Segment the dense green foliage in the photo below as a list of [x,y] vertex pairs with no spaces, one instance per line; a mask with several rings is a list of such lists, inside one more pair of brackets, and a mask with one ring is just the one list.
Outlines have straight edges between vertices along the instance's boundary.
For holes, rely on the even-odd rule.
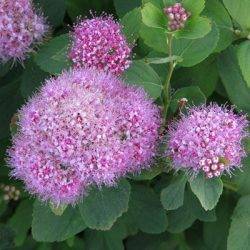
[[[123,25],[124,32],[129,42],[135,41],[133,64],[122,76],[127,83],[142,86],[159,105],[162,101],[163,84],[168,74],[168,63],[173,61],[177,64],[171,80],[171,101],[169,105],[169,115],[173,116],[177,110],[179,99],[186,97],[190,106],[212,101],[221,104],[235,104],[237,109],[250,115],[250,0],[183,0],[183,4],[192,12],[192,18],[187,27],[177,33],[173,40],[173,55],[168,56],[166,25],[166,18],[161,10],[167,5],[174,3],[174,0],[37,0],[34,2],[43,10],[53,28],[51,35],[22,65],[9,62],[0,66],[0,184],[4,184],[0,191],[0,249],[29,249],[48,250],[52,249],[121,250],[168,250],[172,249],[243,250],[250,249],[250,155],[244,160],[242,171],[236,170],[234,176],[208,180],[202,176],[192,179],[180,172],[176,174],[171,168],[171,163],[165,159],[155,163],[151,171],[145,171],[137,176],[131,176],[120,181],[117,187],[91,190],[88,196],[80,203],[73,207],[68,206],[64,211],[58,211],[30,196],[23,188],[23,184],[9,178],[9,169],[5,162],[6,150],[11,145],[11,135],[16,129],[14,115],[21,106],[42,84],[49,76],[58,74],[71,65],[67,57],[69,45],[69,34],[72,24],[77,20],[77,16],[91,16],[88,10],[93,10],[98,14],[105,12],[113,14]],[[17,201],[4,199],[6,185],[16,187],[21,193]],[[246,151],[250,154],[250,141],[245,140]]]

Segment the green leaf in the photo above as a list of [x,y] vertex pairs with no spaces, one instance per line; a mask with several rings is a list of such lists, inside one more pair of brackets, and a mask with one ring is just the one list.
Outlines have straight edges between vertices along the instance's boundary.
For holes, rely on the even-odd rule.
[[204,17],[193,17],[195,18],[190,18],[190,19],[184,29],[182,29],[174,34],[175,37],[177,38],[196,39],[201,38],[208,34],[211,30],[211,22],[208,18]]
[[170,107],[173,112],[176,112],[177,109],[179,104],[178,105],[179,101],[183,98],[186,98],[188,102],[189,105],[198,105],[206,102],[206,98],[204,94],[201,91],[199,87],[195,86],[189,86],[191,87],[186,87],[178,89],[173,95],[171,100]]
[[203,93],[208,97],[213,93],[216,88],[217,83],[219,79],[219,74],[217,68],[217,64],[214,56],[210,56],[212,57],[209,57],[201,63],[193,67],[185,68],[180,68],[177,70],[175,75],[172,81],[172,84],[173,88],[178,89],[176,88],[186,87],[191,85],[198,86],[202,92]]
[[174,210],[182,206],[184,201],[184,193],[187,180],[186,176],[183,174],[179,174],[179,175],[173,178],[170,185],[163,189],[161,193],[161,200],[163,207],[167,210]]
[[126,37],[127,37],[127,41],[130,43],[133,43],[138,39],[139,35],[140,27],[141,29],[142,19],[141,12],[139,8],[136,8],[126,14],[121,20],[121,23],[123,27],[123,31]]
[[38,54],[35,55],[34,59],[37,64],[43,71],[48,72],[52,74],[60,74],[63,69],[67,69],[69,68],[71,64],[68,58],[68,48],[70,40],[68,34],[64,34],[54,38],[47,43],[42,46],[38,53]]
[[114,0],[114,4],[116,11],[116,12],[119,17],[123,17],[126,13],[133,9],[137,7],[140,7],[141,3],[141,0],[131,0],[127,1],[121,0]]
[[133,62],[129,69],[124,73],[123,78],[124,78],[126,83],[138,85],[142,87],[148,92],[151,97],[155,99],[159,97],[161,94],[162,88],[161,81],[159,77],[152,67],[142,61],[133,61]]
[[81,217],[79,210],[76,208],[68,207],[65,211],[62,216],[57,216],[53,213],[48,205],[43,204],[36,200],[34,204],[33,213],[32,228],[32,232],[33,238],[37,241],[53,242],[58,241],[63,241],[75,235],[84,230],[87,227]]
[[219,37],[219,32],[216,26],[214,24],[211,31],[205,36],[203,38],[191,40],[189,39],[174,39],[173,44],[173,54],[179,56],[183,58],[183,60],[180,64],[181,66],[186,67],[190,67],[195,65],[199,63],[208,57],[214,50],[216,48]]
[[212,222],[205,222],[203,225],[203,236],[206,247],[206,249],[217,250],[227,249],[226,246],[227,242],[227,238],[230,224],[231,208],[229,200],[224,198],[219,203],[216,209],[217,219],[216,221]]
[[162,206],[159,198],[154,192],[151,188],[141,185],[133,185],[132,187],[130,200],[129,203],[129,209],[128,214],[132,217],[134,222],[141,231],[148,233],[153,233],[157,234],[165,231],[167,226],[167,217],[165,212]]
[[227,244],[227,249],[230,250],[237,250],[241,249],[248,250],[250,249],[250,209],[249,211],[250,203],[250,195],[241,197],[234,211],[230,228],[229,233]]
[[184,199],[184,205],[175,210],[169,211],[168,210],[167,214],[169,222],[169,227],[168,225],[167,231],[171,232],[172,233],[179,233],[185,230],[191,226],[197,218],[198,219],[202,221],[214,221],[217,219],[216,218],[214,210],[210,211],[205,211],[201,206],[198,200],[188,187],[185,192]]
[[200,202],[202,206],[205,210],[211,210],[215,207],[218,202],[223,190],[223,184],[221,180],[222,179],[217,178],[209,179],[205,178],[203,174],[199,174],[198,176],[191,180],[189,180],[190,186],[194,194],[196,195]]
[[167,37],[165,31],[162,29],[149,27],[145,25],[142,25],[141,28],[140,32],[140,36],[143,40],[146,45],[154,49],[155,51],[167,54],[168,49],[167,46]]
[[218,65],[219,73],[221,77],[222,81],[227,92],[229,98],[232,103],[235,104],[238,110],[244,110],[244,111],[249,113],[250,115],[250,92],[245,81],[244,80],[239,67],[235,51],[233,47],[230,47],[219,56],[218,61]]
[[197,16],[201,13],[205,6],[205,0],[183,0],[182,3],[185,9],[187,9],[191,14],[191,16]]
[[250,66],[249,68],[250,62],[250,41],[246,41],[238,45],[237,50],[237,54],[239,63],[241,70],[241,71],[246,82],[249,88],[250,88]]
[[149,2],[144,5],[141,11],[142,15],[142,20],[144,24],[150,27],[157,28],[167,29],[167,19],[162,10],[156,7],[156,6]]
[[33,203],[29,200],[23,200],[19,205],[16,210],[14,214],[10,219],[8,222],[9,227],[15,232],[15,236],[14,241],[16,246],[21,246],[24,242],[27,236],[28,231],[31,226],[32,219],[31,215],[32,213]]
[[87,230],[85,234],[86,248],[86,249],[91,250],[122,250],[124,249],[122,239],[119,234],[119,233],[111,231],[101,231]]
[[219,29],[219,40],[217,46],[215,50],[217,52],[219,52],[223,50],[229,46],[232,42],[234,38],[232,21],[227,11],[223,5],[219,0],[208,0],[210,1],[206,1],[206,6],[204,12],[203,10],[203,14],[207,16],[213,20],[216,24]]
[[122,214],[128,210],[128,205],[130,193],[130,184],[126,180],[122,180],[116,187],[104,187],[100,190],[99,188],[94,188],[91,190],[86,198],[84,198],[83,202],[78,205],[82,216],[84,220],[88,227],[92,229],[103,230],[109,230],[115,222]]
[[48,19],[49,24],[54,26],[56,27],[61,25],[62,24],[66,9],[66,7],[65,0],[52,0],[54,1],[48,0],[34,0],[34,3],[38,6],[36,7],[41,8],[44,14]]
[[0,249],[3,250],[10,250],[14,249],[14,232],[10,228],[3,224],[0,224]]
[[45,78],[49,76],[49,74],[43,71],[34,63],[33,59],[30,59],[25,66],[25,70],[21,78],[21,84],[20,89],[23,97],[26,98],[30,97],[34,92],[38,90],[41,85],[42,87],[43,81],[44,83]]
[[0,63],[0,77],[2,77],[7,74],[11,67],[11,61],[9,61],[5,63],[3,64],[4,63]]
[[243,29],[250,29],[250,17],[249,13],[250,5],[250,1],[248,0],[242,0],[238,1],[234,0],[223,0],[224,4],[232,17],[233,17],[233,19],[239,23]]
[[63,215],[64,212],[68,205],[64,204],[56,205],[51,202],[50,201],[49,206],[51,210],[56,216],[60,216]]
[[163,166],[159,165],[156,165],[152,167],[152,168],[141,171],[141,173],[137,175],[136,174],[132,176],[131,175],[131,179],[139,181],[146,180],[151,180],[157,176],[161,173],[162,173],[163,169]]

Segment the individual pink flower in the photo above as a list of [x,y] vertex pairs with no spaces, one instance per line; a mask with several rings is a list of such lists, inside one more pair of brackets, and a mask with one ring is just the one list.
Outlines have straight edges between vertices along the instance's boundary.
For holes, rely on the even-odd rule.
[[75,25],[74,30],[72,34],[72,47],[69,56],[73,62],[74,66],[79,67],[93,67],[97,69],[112,73],[116,75],[119,75],[128,68],[131,62],[130,57],[131,49],[127,42],[125,37],[122,33],[121,26],[110,16],[102,16],[83,20]]
[[230,173],[235,168],[240,167],[242,158],[246,155],[241,140],[247,136],[246,128],[248,124],[245,115],[234,114],[233,109],[228,109],[225,107],[221,107],[216,104],[211,104],[208,107],[204,106],[190,108],[185,116],[183,113],[181,119],[170,126],[168,148],[169,146],[169,154],[173,161],[174,167],[176,169],[183,169],[188,170],[192,173],[204,172],[207,178],[219,177],[224,172]]
[[26,54],[32,50],[33,45],[40,42],[47,31],[48,27],[43,16],[39,14],[37,14],[30,0],[1,0],[0,3],[0,61],[5,62],[11,59],[18,60],[25,60]]
[[49,200],[56,204],[64,203],[64,204],[76,202],[89,185],[114,185],[119,178],[129,173],[138,172],[142,169],[147,167],[155,153],[158,139],[158,131],[160,124],[159,110],[148,98],[143,90],[132,86],[128,86],[111,74],[97,71],[93,69],[83,68],[65,72],[57,78],[52,78],[45,83],[40,92],[33,97],[20,111],[20,130],[13,140],[13,146],[9,151],[10,158],[9,162],[12,167],[12,176],[25,181],[27,190],[45,200]]
[[187,11],[185,9],[182,5],[181,3],[177,3],[172,6],[171,6],[164,8],[164,12],[167,16],[169,20],[168,25],[169,30],[174,31],[184,28],[187,21],[191,14]]

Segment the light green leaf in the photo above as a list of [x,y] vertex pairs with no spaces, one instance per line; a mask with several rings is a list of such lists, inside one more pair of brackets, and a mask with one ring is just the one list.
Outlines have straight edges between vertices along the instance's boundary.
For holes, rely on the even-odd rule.
[[165,212],[162,206],[159,198],[154,192],[151,188],[141,185],[133,185],[132,187],[130,200],[129,203],[129,209],[128,214],[132,217],[134,222],[141,231],[148,233],[160,233],[165,231],[167,226],[167,217]]
[[208,57],[214,50],[216,48],[219,37],[219,32],[216,26],[214,24],[211,31],[208,34],[202,38],[192,40],[188,39],[174,39],[173,46],[173,54],[179,56],[183,58],[183,60],[180,64],[181,66],[186,67],[190,67],[195,65],[199,63]]
[[141,11],[142,15],[142,20],[144,24],[150,27],[156,28],[167,29],[167,19],[162,10],[156,7],[156,6],[149,2],[144,5]]
[[203,174],[199,174],[198,176],[191,180],[189,180],[190,186],[194,194],[196,195],[200,202],[202,206],[205,210],[211,210],[215,207],[218,202],[223,190],[223,184],[221,180],[222,179],[216,178],[210,179],[206,179]]
[[206,1],[206,6],[204,12],[203,10],[203,14],[207,16],[213,20],[216,24],[219,29],[220,37],[219,35],[219,40],[217,46],[215,50],[217,52],[219,52],[223,50],[229,46],[232,42],[234,38],[232,21],[227,11],[223,5],[219,0],[208,0],[210,1]]
[[145,25],[142,25],[141,28],[140,32],[140,36],[143,40],[146,45],[154,49],[155,51],[167,54],[168,49],[167,46],[167,35],[163,29],[149,27]]
[[249,211],[250,203],[250,195],[241,197],[234,211],[230,228],[229,233],[227,244],[227,249],[230,250],[249,250],[250,248],[250,209]]
[[244,78],[249,88],[250,86],[250,41],[246,41],[238,45],[237,50],[237,54],[240,67]]
[[123,31],[126,37],[127,37],[127,41],[130,43],[133,43],[138,39],[139,35],[140,27],[141,29],[142,19],[141,12],[139,8],[136,8],[126,14],[121,20],[121,23],[123,27]]
[[9,227],[15,232],[15,239],[14,237],[15,245],[17,246],[21,246],[24,242],[27,236],[28,231],[31,226],[32,219],[31,215],[32,213],[33,203],[29,200],[23,200],[19,205],[16,210],[14,214],[10,219],[8,222]]
[[82,203],[78,204],[81,214],[84,220],[88,227],[92,229],[103,230],[109,230],[115,222],[122,214],[128,210],[128,205],[130,193],[130,184],[125,180],[121,180],[116,187],[104,187],[101,189],[97,188],[93,188],[89,193],[87,197],[85,197]]
[[71,64],[68,58],[68,49],[70,40],[68,34],[64,34],[54,38],[47,43],[43,45],[39,51],[35,56],[34,59],[37,64],[43,71],[48,72],[52,74],[60,74],[63,69],[67,69],[69,68]]
[[187,180],[186,176],[183,174],[179,174],[179,175],[173,178],[170,185],[163,189],[161,193],[161,200],[163,207],[167,210],[174,210],[182,206],[184,201],[184,193]]
[[231,102],[236,105],[237,109],[242,110],[249,113],[250,115],[250,92],[245,81],[244,80],[239,67],[235,51],[233,47],[230,47],[220,55],[218,59],[218,67],[221,78],[228,95]]
[[187,104],[190,105],[199,105],[206,102],[206,97],[202,92],[199,87],[195,86],[192,86],[188,87],[184,87],[179,89],[173,94],[170,105],[171,110],[174,112],[177,110],[179,101],[183,98],[186,98],[188,102]]
[[148,92],[151,97],[155,99],[159,97],[161,94],[162,88],[161,81],[159,77],[152,67],[142,61],[133,61],[133,63],[128,70],[124,73],[123,78],[124,78],[126,83],[138,85],[142,87]]
[[250,29],[250,17],[249,13],[250,7],[250,1],[248,0],[239,0],[241,1],[233,0],[223,0],[224,4],[232,17],[236,21],[241,25],[243,29]]
[[175,37],[177,38],[196,39],[201,38],[208,34],[211,30],[211,22],[208,18],[204,17],[196,17],[190,19],[184,29],[182,29],[179,31],[175,33]]
[[156,164],[156,165],[149,169],[143,170],[138,175],[136,174],[132,176],[131,175],[131,179],[139,181],[146,180],[151,180],[157,176],[161,173],[162,173],[163,169],[163,166],[159,165]]
[[33,238],[37,241],[51,242],[58,241],[63,241],[71,237],[84,230],[87,227],[81,217],[79,210],[75,207],[76,208],[69,207],[65,210],[62,216],[56,216],[51,210],[49,206],[41,203],[37,200],[34,204],[33,213],[32,228],[32,232]]
[[185,9],[187,9],[191,14],[191,16],[197,16],[201,13],[205,6],[205,0],[183,0],[182,3]]

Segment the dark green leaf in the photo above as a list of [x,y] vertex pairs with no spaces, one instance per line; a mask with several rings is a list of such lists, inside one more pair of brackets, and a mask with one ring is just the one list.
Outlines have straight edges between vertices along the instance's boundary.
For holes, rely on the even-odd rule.
[[162,204],[166,210],[174,210],[182,206],[184,201],[184,193],[187,180],[186,176],[183,174],[179,174],[179,175],[173,178],[170,185],[163,189],[161,193],[161,200]]
[[229,233],[227,244],[227,249],[230,250],[238,250],[242,249],[246,250],[250,249],[250,209],[249,211],[250,203],[250,195],[241,197],[234,211],[230,228]]
[[68,207],[65,211],[62,216],[56,216],[51,210],[49,206],[41,203],[37,200],[34,204],[33,212],[32,229],[32,234],[35,240],[40,241],[51,242],[58,241],[62,241],[73,236],[82,231],[87,227],[81,217],[79,210],[76,208]]
[[154,192],[151,188],[141,185],[133,185],[132,187],[130,200],[129,203],[129,215],[132,216],[134,222],[141,231],[148,233],[160,233],[165,231],[167,226],[167,219],[166,214],[162,206],[159,198]]
[[115,222],[122,214],[128,210],[128,205],[130,193],[130,185],[126,180],[122,180],[116,187],[103,187],[102,189],[94,188],[91,190],[86,198],[84,198],[83,202],[78,205],[82,216],[85,222],[89,228],[101,230],[106,230],[110,229]]
[[0,249],[3,250],[10,250],[14,249],[14,232],[8,227],[2,224],[0,224]]
[[231,102],[236,105],[237,109],[242,110],[249,113],[250,115],[250,92],[245,81],[244,80],[239,67],[235,51],[233,47],[230,47],[219,56],[218,63],[218,67],[221,78],[228,95]]
[[119,17],[123,17],[126,13],[135,8],[140,6],[141,4],[141,0],[114,0],[114,3],[116,11]]
[[52,0],[54,1],[48,0],[34,0],[34,3],[39,7],[37,8],[41,8],[44,14],[48,19],[49,24],[50,24],[56,27],[61,25],[62,24],[66,9],[65,0]]
[[141,173],[137,175],[136,174],[131,177],[132,179],[140,181],[143,180],[151,180],[160,174],[163,170],[163,166],[159,165],[156,165],[151,168],[146,170],[141,171]]
[[16,247],[17,246],[21,246],[25,240],[27,236],[27,233],[29,229],[31,226],[32,218],[31,213],[32,215],[33,202],[29,200],[23,200],[19,205],[16,210],[14,214],[10,219],[8,222],[9,227],[15,232],[15,239],[14,239]]
[[68,34],[64,34],[62,35],[54,38],[50,41],[41,47],[41,48],[38,53],[38,54],[35,55],[34,59],[37,64],[43,71],[48,72],[52,74],[60,74],[63,69],[65,69],[69,68],[71,63],[70,62],[68,58],[68,49],[70,40]]

